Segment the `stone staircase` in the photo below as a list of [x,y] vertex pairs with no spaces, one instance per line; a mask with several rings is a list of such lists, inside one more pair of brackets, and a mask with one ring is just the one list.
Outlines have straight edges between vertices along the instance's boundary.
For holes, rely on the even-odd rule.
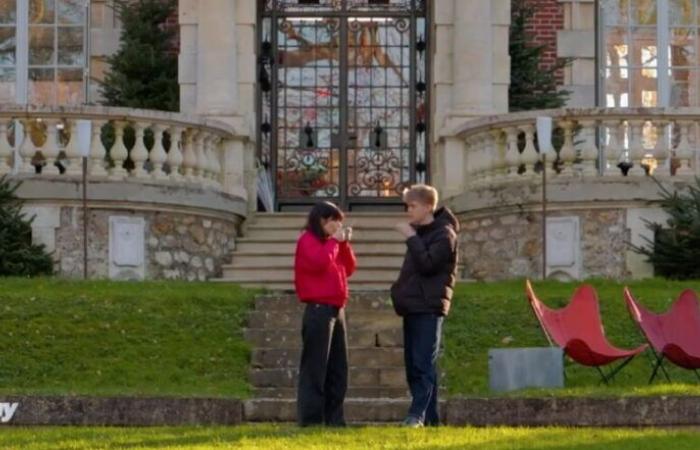
[[[408,408],[408,394],[404,373],[401,319],[394,314],[387,293],[375,292],[353,292],[347,308],[349,359],[349,386],[346,403],[346,418],[349,422],[360,423],[396,422],[402,420]],[[255,307],[249,316],[245,337],[253,348],[249,378],[254,390],[254,398],[245,403],[245,416],[248,421],[275,421],[292,422],[296,420],[296,387],[300,350],[300,332],[303,307],[293,295],[278,293],[256,298]]]
[[[232,254],[231,263],[223,267],[223,276],[219,281],[235,282],[247,287],[265,287],[271,290],[284,291],[293,290],[293,259],[297,239],[306,219],[306,213],[258,213],[247,221],[243,237],[237,239],[235,249]],[[350,280],[351,291],[387,291],[398,274],[406,248],[404,239],[394,228],[395,224],[404,218],[403,213],[353,213],[345,219],[345,224],[353,227],[353,248],[357,256],[359,269]]]

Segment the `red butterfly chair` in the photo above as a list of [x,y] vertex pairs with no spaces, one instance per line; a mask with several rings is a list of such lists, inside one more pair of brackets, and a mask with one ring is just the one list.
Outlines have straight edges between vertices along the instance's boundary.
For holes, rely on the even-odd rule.
[[[563,349],[564,353],[576,362],[584,366],[595,367],[600,374],[603,382],[607,384],[623,368],[637,355],[647,348],[646,343],[633,350],[620,349],[611,345],[605,336],[600,316],[598,299],[595,289],[589,285],[579,286],[568,305],[560,309],[555,310],[548,307],[538,299],[529,280],[526,280],[526,289],[529,302],[541,326],[544,333],[551,345],[555,344]],[[624,360],[607,374],[600,368],[619,360]]]
[[669,382],[670,378],[663,365],[663,360],[667,359],[677,366],[694,371],[700,381],[700,375],[697,370],[700,366],[700,307],[696,293],[691,289],[684,290],[666,313],[656,314],[646,309],[635,300],[628,288],[625,288],[624,293],[629,312],[633,319],[647,339],[653,350],[656,360],[649,383],[653,382],[660,367]]

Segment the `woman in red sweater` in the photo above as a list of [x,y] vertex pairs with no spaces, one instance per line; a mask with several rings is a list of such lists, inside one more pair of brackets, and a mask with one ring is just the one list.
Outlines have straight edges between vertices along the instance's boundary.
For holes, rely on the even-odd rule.
[[343,213],[331,202],[320,202],[315,205],[309,213],[307,225],[297,244],[295,258],[295,287],[299,300],[306,304],[302,324],[302,350],[300,366],[297,402],[298,421],[301,426],[318,425],[345,426],[343,404],[347,387],[348,358],[346,340],[345,304],[348,298],[347,278],[352,275],[356,267],[356,260],[350,244],[352,229],[342,226]]

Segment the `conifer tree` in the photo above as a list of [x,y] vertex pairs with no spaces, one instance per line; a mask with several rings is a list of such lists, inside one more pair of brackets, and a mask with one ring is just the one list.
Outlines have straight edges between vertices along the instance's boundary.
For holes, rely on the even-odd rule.
[[173,48],[176,30],[166,25],[167,19],[175,12],[176,0],[114,0],[115,11],[122,24],[119,50],[107,59],[109,67],[101,87],[105,105],[173,111],[179,111],[178,60]]
[[656,275],[674,279],[700,279],[700,179],[696,179],[696,185],[689,185],[684,192],[670,191],[660,184],[662,200],[660,206],[668,215],[665,225],[647,221],[646,226],[653,231],[653,239],[643,238],[648,245],[640,247],[631,246],[634,250],[646,256],[648,261],[652,264]]
[[53,272],[53,262],[51,257],[45,250],[44,245],[36,245],[32,243],[31,219],[27,219],[21,210],[23,202],[15,194],[21,183],[12,183],[4,175],[0,180],[0,276],[26,276],[49,275]]
[[557,63],[548,68],[542,68],[541,63],[543,54],[546,50],[547,45],[538,45],[533,42],[533,38],[527,31],[528,22],[534,17],[535,9],[529,0],[513,0],[511,6],[511,21],[509,41],[509,51],[511,62],[511,80],[509,90],[509,111],[517,111],[556,108],[564,106],[571,92],[558,89],[556,73],[571,62],[567,59],[559,59]]

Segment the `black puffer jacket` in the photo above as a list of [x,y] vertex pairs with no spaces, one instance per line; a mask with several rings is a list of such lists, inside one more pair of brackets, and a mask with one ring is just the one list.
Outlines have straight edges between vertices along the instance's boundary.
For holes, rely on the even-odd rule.
[[416,235],[407,240],[407,250],[398,280],[392,285],[391,296],[396,313],[401,316],[413,314],[435,313],[441,315],[448,315],[457,273],[457,254],[459,223],[449,209],[442,207],[434,213],[434,221],[428,225],[416,227]]

